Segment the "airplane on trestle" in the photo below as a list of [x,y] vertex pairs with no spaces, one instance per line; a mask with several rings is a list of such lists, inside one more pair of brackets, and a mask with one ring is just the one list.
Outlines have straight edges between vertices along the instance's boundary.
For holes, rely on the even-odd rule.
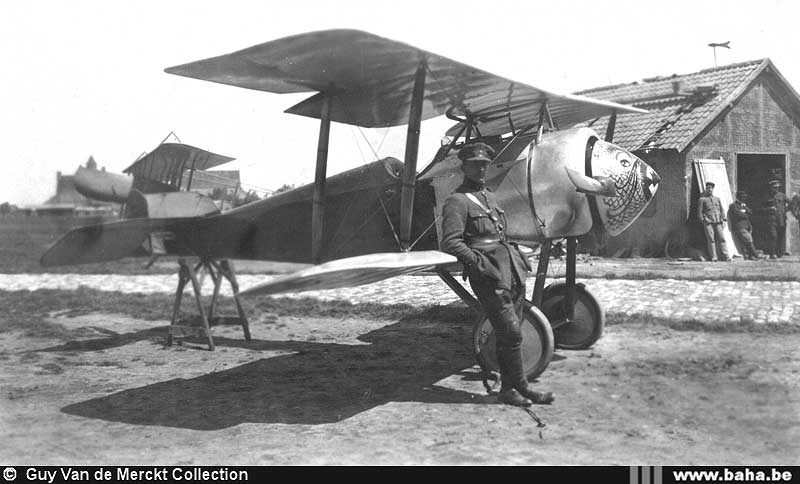
[[[220,183],[208,169],[230,162],[233,158],[214,153],[180,142],[167,142],[171,135],[177,137],[172,131],[153,151],[143,153],[137,160],[123,171],[124,175],[79,167],[74,176],[75,187],[78,192],[91,199],[122,204],[121,219],[187,217],[220,214],[223,202],[215,202],[210,196],[191,191],[193,180],[199,179],[224,188],[232,188],[231,183]],[[146,267],[153,264],[159,256],[167,254],[165,239],[170,238],[172,233],[154,231],[147,236],[141,245],[142,250],[151,257]],[[202,260],[191,270],[205,269],[215,283],[215,294],[218,294],[224,272],[228,270],[228,263],[216,264],[209,260]],[[178,317],[179,300],[173,313],[173,324]],[[191,278],[187,272],[183,281],[188,282]],[[241,313],[238,317],[246,322],[246,317]]]
[[[40,261],[46,266],[100,262],[128,256],[151,232],[169,232],[169,252],[215,262],[230,259],[276,260],[316,265],[239,292],[231,269],[228,274],[238,308],[240,296],[354,286],[431,268],[470,306],[480,312],[478,300],[445,269],[456,259],[438,250],[442,201],[462,180],[457,152],[464,144],[480,140],[495,147],[497,155],[487,171],[487,183],[506,212],[508,238],[522,245],[541,245],[532,299],[526,305],[522,354],[529,379],[545,370],[555,348],[588,348],[601,336],[605,315],[595,298],[576,279],[577,238],[620,234],[639,216],[656,192],[660,178],[643,160],[611,143],[617,113],[643,113],[639,108],[567,94],[557,94],[513,81],[403,43],[355,30],[328,30],[290,36],[231,53],[165,69],[167,73],[271,93],[316,93],[285,112],[320,119],[315,182],[220,214],[196,216],[145,217],[73,229],[45,253]],[[325,173],[331,121],[370,128],[408,125],[404,160],[385,158],[328,178]],[[421,120],[445,114],[456,122],[430,164],[418,173],[417,162]],[[486,376],[497,369],[493,331],[486,317],[479,317],[473,331],[475,354]],[[567,238],[566,282],[544,287],[552,240]],[[182,261],[176,304],[187,281],[191,279],[212,350],[213,344],[192,269]],[[557,129],[605,115],[612,116],[604,138],[587,128]]]
[[149,153],[144,153],[132,164],[123,171],[124,175],[79,167],[74,176],[76,190],[83,195],[94,200],[119,203],[126,207],[122,218],[162,218],[167,214],[177,213],[182,216],[203,215],[220,211],[211,198],[190,191],[194,177],[203,174],[208,179],[208,169],[230,162],[233,158],[213,153],[187,144],[171,142],[162,142]]

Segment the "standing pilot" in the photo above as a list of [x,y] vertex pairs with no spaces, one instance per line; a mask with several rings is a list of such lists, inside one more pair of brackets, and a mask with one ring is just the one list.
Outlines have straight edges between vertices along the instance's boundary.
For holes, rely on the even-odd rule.
[[706,239],[709,256],[711,261],[717,261],[717,245],[719,246],[720,260],[729,260],[729,256],[725,239],[723,226],[727,220],[726,215],[719,198],[713,195],[713,191],[715,186],[714,182],[707,182],[705,191],[701,194],[698,204],[698,218],[703,226]]
[[491,161],[495,151],[487,144],[476,142],[463,147],[458,155],[462,163],[464,182],[444,201],[442,227],[442,250],[457,257],[463,264],[471,286],[496,333],[496,350],[502,383],[498,399],[503,403],[519,406],[528,406],[532,404],[550,404],[554,399],[552,392],[538,392],[531,388],[524,373],[521,349],[522,336],[520,322],[522,317],[526,278],[530,268],[527,260],[515,244],[508,242],[505,233],[506,219],[492,192],[485,188],[486,165]]

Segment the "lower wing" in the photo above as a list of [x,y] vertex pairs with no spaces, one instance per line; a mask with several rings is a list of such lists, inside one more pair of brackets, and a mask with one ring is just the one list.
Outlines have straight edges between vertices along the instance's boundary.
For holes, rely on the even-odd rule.
[[240,292],[239,295],[261,295],[331,289],[369,284],[400,275],[417,272],[442,264],[448,264],[458,261],[454,256],[438,251],[431,250],[397,253],[377,253],[335,260],[268,281]]

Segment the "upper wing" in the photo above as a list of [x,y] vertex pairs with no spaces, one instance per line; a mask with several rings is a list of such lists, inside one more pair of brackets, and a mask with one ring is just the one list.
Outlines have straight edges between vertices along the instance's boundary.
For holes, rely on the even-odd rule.
[[163,143],[151,152],[141,158],[124,170],[124,172],[132,175],[137,179],[149,180],[179,187],[184,173],[188,170],[204,171],[236,159],[221,155],[188,145],[179,143]]
[[[292,36],[257,45],[240,51],[165,69],[169,73],[246,88],[279,93],[316,92],[332,94],[330,120],[366,127],[384,127],[407,124],[416,71],[421,61],[427,65],[422,119],[443,115],[450,108],[486,116],[510,113],[517,127],[525,126],[531,118],[536,122],[541,103],[547,102],[555,123],[565,126],[613,112],[644,112],[636,108],[572,95],[559,95],[498,76],[406,44],[357,30],[328,30]],[[289,113],[319,118],[324,95],[317,94],[288,109]],[[482,134],[503,133],[509,131],[507,120],[501,119],[480,125]]]
[[[514,124],[517,129],[531,125],[538,126],[541,107],[546,104],[556,127],[561,128],[570,127],[580,122],[612,114],[614,111],[620,114],[629,113],[646,113],[647,111],[631,106],[570,94],[558,94],[534,88],[529,88],[538,92],[533,96],[529,96],[527,100],[520,96],[516,97],[513,102],[501,102],[493,103],[489,101],[476,104],[474,108],[469,111],[480,120],[480,130],[483,135],[500,135],[511,131],[506,117],[500,114],[510,113]],[[448,129],[446,135],[456,135],[461,127],[461,122]]]

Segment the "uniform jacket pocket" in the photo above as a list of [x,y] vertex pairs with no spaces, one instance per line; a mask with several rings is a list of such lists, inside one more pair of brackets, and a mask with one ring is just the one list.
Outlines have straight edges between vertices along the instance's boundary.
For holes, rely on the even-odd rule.
[[490,261],[488,256],[480,249],[472,249],[478,258],[478,262],[473,269],[480,275],[491,279],[497,281],[501,280],[501,275],[495,265]]

